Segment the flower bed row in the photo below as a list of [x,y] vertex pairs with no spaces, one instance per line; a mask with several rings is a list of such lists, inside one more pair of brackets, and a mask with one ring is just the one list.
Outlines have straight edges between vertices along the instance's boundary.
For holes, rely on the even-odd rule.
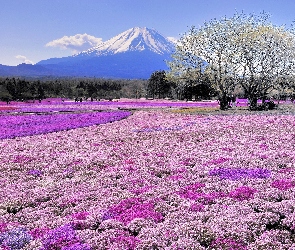
[[131,114],[129,111],[114,111],[110,112],[96,112],[90,113],[68,114],[64,114],[30,115],[13,115],[0,116],[0,139],[15,138],[15,137],[26,136],[49,133],[58,131],[90,126],[100,124],[104,124],[110,122],[117,121],[127,117]]

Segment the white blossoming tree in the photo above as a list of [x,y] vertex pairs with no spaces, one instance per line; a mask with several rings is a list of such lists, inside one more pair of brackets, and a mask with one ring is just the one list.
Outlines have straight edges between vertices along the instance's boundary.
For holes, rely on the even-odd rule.
[[285,84],[281,79],[289,79],[294,69],[294,64],[295,52],[294,48],[295,42],[294,34],[283,27],[277,27],[273,25],[268,21],[269,17],[266,13],[257,16],[253,15],[247,15],[243,14],[237,14],[230,18],[225,17],[219,20],[215,19],[205,23],[199,28],[193,27],[181,37],[177,46],[172,61],[168,62],[170,69],[169,74],[171,78],[178,79],[197,79],[196,83],[201,83],[204,78],[208,79],[211,86],[217,91],[221,109],[227,109],[227,98],[233,91],[236,86],[240,85],[249,99],[251,108],[255,109],[257,106],[257,99],[266,95],[271,91]]
[[279,90],[286,87],[291,79],[294,70],[295,54],[295,38],[293,33],[284,27],[278,27],[268,22],[269,17],[265,14],[258,16],[242,16],[238,27],[235,31],[236,33],[233,40],[233,44],[235,45],[236,56],[233,62],[238,65],[240,70],[239,81],[249,99],[251,109],[257,109],[257,101],[259,98],[263,99],[273,90]]

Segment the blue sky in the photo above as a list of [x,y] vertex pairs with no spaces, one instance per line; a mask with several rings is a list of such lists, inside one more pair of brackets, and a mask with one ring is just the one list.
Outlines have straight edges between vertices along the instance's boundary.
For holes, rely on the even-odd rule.
[[214,18],[218,19],[224,16],[232,16],[235,12],[254,13],[258,14],[263,11],[270,13],[272,22],[276,25],[290,25],[295,19],[295,0],[289,0],[172,0],[0,0],[0,64],[9,65],[15,65],[25,62],[36,63],[41,60],[54,57],[68,56],[78,51],[107,40],[126,30],[137,26],[142,27],[154,28],[166,37],[173,37],[178,38],[189,29],[192,25],[201,26],[204,22]]

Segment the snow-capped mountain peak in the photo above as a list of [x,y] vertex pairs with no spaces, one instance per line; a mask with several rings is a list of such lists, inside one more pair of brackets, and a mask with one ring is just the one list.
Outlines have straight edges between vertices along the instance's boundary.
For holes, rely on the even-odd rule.
[[124,32],[90,49],[75,55],[61,58],[51,58],[38,62],[36,66],[42,66],[44,73],[41,73],[48,75],[53,74],[61,76],[85,76],[110,78],[141,79],[148,79],[152,73],[158,70],[166,70],[167,68],[165,61],[171,59],[171,55],[175,49],[175,43],[173,43],[153,29],[135,27]]
[[155,30],[144,27],[135,27],[123,32],[116,36],[104,42],[98,46],[85,51],[78,54],[75,56],[92,56],[109,55],[131,51],[142,51],[147,50],[155,53],[160,55],[164,54],[168,54],[173,51],[175,46],[173,42],[164,37],[159,33]]

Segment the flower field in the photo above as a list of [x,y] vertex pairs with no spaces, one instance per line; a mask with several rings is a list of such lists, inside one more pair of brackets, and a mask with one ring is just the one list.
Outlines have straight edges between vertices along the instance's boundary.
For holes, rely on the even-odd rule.
[[[11,114],[4,111],[0,117],[0,244],[3,249],[78,250],[111,249],[278,249],[295,249],[295,116],[278,114],[226,115],[206,115],[171,112],[171,105],[160,105],[153,109],[139,109],[131,112],[120,110],[105,110],[100,112],[54,113],[49,104],[45,114]],[[92,104],[80,106],[79,110],[88,110]],[[30,112],[40,112],[32,106]],[[42,126],[49,129],[39,133]]]

